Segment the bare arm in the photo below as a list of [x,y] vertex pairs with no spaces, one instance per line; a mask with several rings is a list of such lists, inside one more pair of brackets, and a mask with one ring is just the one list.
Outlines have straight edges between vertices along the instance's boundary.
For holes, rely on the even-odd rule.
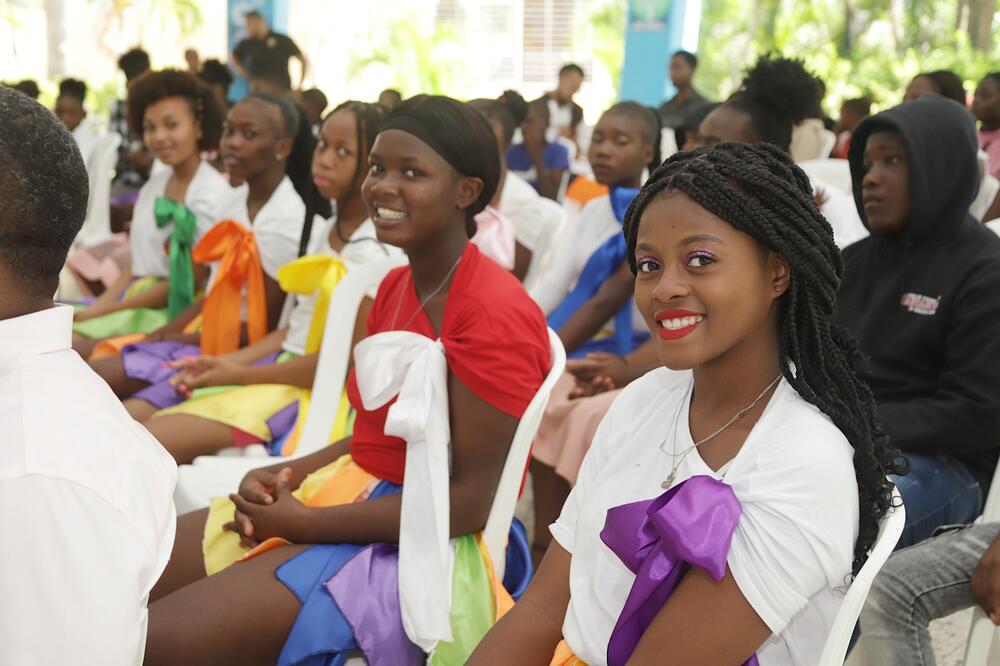
[[235,50],[231,53],[230,60],[234,67],[237,71],[240,76],[245,79],[250,79],[249,74],[243,65]]
[[[86,311],[86,317],[98,316],[127,309],[148,308],[163,308],[168,305],[169,285],[169,280],[161,280],[159,283],[135,296],[106,304],[98,308],[97,302]],[[201,265],[194,265],[195,286],[199,287],[204,284],[209,275],[209,267]],[[118,292],[124,291],[127,284]]]
[[[314,385],[319,355],[315,353],[307,354],[280,364],[251,365],[256,361],[281,349],[288,329],[280,329],[251,345],[231,353],[218,356],[204,356],[194,359],[179,361],[173,365],[180,370],[171,381],[182,393],[205,387],[216,386],[263,384],[284,384],[308,389]],[[352,348],[365,336],[367,316],[372,302],[366,297],[360,305],[353,336]],[[349,359],[348,371],[353,363],[353,354]]]
[[591,339],[601,328],[628,300],[633,294],[634,286],[634,277],[625,261],[601,287],[597,293],[581,306],[557,332],[565,347],[569,351],[576,349]]
[[515,263],[512,272],[517,279],[522,282],[528,272],[533,255],[532,251],[527,248],[517,241],[515,244]]
[[[451,536],[467,535],[480,530],[485,526],[494,493],[483,490],[496,488],[518,420],[498,410],[481,399],[451,374],[448,381],[451,422],[452,474],[449,487]],[[236,496],[237,508],[252,519],[256,540],[279,535],[299,543],[394,543],[399,539],[401,496],[397,494],[347,505],[322,508],[310,508],[298,502],[285,501],[280,497],[271,505],[251,504]],[[298,474],[293,472],[292,488]]]
[[569,578],[571,555],[557,543],[553,541],[523,597],[485,636],[466,664],[473,666],[489,666],[503,663],[512,664],[545,666],[550,663],[554,652],[562,637],[562,626],[570,599]]
[[628,663],[631,666],[682,666],[738,666],[744,663],[772,633],[745,598],[728,568],[725,577],[717,584],[700,568],[691,568],[644,633]]
[[85,310],[77,313],[76,320],[81,321],[109,312],[108,308],[112,307],[128,287],[134,278],[130,268],[123,272],[115,283],[105,289],[105,291]]

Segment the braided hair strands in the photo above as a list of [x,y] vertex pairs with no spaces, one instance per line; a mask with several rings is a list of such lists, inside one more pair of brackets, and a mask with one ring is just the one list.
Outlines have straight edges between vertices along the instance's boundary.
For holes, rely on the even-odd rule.
[[854,446],[854,463],[859,495],[859,531],[854,553],[853,572],[857,575],[877,537],[880,520],[890,508],[893,484],[884,475],[905,473],[908,465],[889,449],[888,438],[876,422],[875,402],[868,385],[859,378],[858,370],[864,359],[849,331],[833,323],[837,293],[843,272],[842,258],[833,240],[832,229],[816,208],[808,178],[781,150],[770,144],[723,144],[674,155],[655,170],[627,211],[624,228],[630,268],[636,273],[635,249],[640,218],[649,202],[669,191],[682,191],[702,207],[786,258],[791,268],[790,286],[780,300],[779,337],[780,366],[786,379],[802,397],[826,414]]

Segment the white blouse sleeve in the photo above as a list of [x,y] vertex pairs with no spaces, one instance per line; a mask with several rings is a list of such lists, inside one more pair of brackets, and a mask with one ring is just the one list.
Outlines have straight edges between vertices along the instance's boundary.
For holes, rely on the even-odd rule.
[[[848,586],[858,522],[858,497],[851,448],[841,433],[829,422],[820,423],[825,427],[816,429],[818,416],[807,420],[795,418],[772,435],[766,450],[753,460],[752,469],[732,469],[726,479],[733,487],[744,508],[726,561],[743,595],[773,633],[780,633],[820,590]],[[774,442],[785,432],[796,434],[782,442]],[[801,433],[811,433],[807,439]]]

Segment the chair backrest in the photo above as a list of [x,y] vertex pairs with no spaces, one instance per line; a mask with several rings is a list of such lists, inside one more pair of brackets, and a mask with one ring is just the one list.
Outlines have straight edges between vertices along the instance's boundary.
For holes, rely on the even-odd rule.
[[541,212],[544,228],[543,232],[540,236],[540,241],[534,251],[529,268],[524,280],[525,287],[529,289],[541,278],[552,263],[557,250],[566,232],[566,211],[563,205],[540,196],[537,203]]
[[315,378],[311,394],[309,409],[295,456],[300,457],[321,449],[327,445],[337,408],[346,383],[358,307],[371,288],[376,287],[392,269],[407,264],[407,259],[403,254],[381,260],[369,262],[351,269],[335,289],[330,301],[324,333],[318,358]]
[[804,161],[798,164],[807,174],[829,185],[837,188],[848,194],[853,193],[853,186],[848,160],[830,158]]
[[818,666],[843,666],[847,649],[862,609],[874,579],[896,547],[905,524],[905,508],[898,490],[894,488],[892,495],[893,506],[881,521],[878,536],[866,562],[858,573],[847,592],[825,643]]
[[113,131],[99,138],[87,165],[89,185],[89,195],[87,216],[75,241],[78,246],[93,245],[106,239],[111,235],[110,220],[110,189],[119,146],[121,142],[121,136]]
[[821,159],[829,158],[836,145],[837,139],[837,135],[831,130],[824,129],[822,132],[822,141],[820,149],[820,155]]
[[505,558],[508,535],[531,448],[554,386],[563,373],[566,362],[566,354],[562,344],[555,332],[549,329],[551,356],[551,366],[546,378],[529,404],[521,418],[510,447],[484,531],[483,538],[492,559],[498,580],[503,580],[505,568]]

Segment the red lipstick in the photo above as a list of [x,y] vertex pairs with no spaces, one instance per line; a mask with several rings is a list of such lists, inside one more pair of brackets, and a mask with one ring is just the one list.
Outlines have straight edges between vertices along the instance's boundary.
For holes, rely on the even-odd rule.
[[658,323],[657,332],[660,338],[664,340],[677,340],[687,336],[701,325],[704,318],[702,314],[680,309],[658,312],[654,317]]

